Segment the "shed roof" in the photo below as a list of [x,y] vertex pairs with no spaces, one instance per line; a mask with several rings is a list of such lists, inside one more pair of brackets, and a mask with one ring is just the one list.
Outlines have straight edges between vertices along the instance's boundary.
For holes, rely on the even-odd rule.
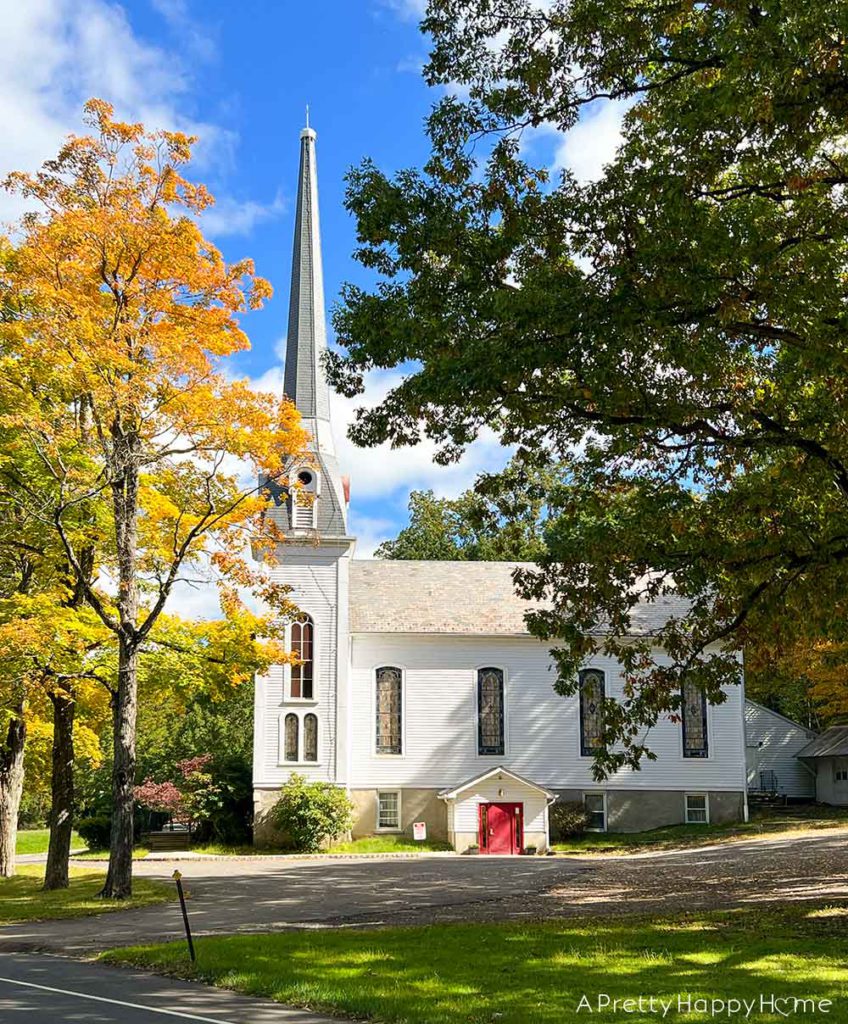
[[819,758],[835,756],[848,756],[848,726],[834,726],[827,729],[808,744],[798,751],[796,756],[800,758]]
[[[431,633],[473,635],[529,635],[524,616],[534,607],[516,594],[512,576],[516,568],[533,568],[532,563],[477,561],[372,560],[352,560],[350,576],[350,630],[355,633]],[[674,595],[665,595],[653,602],[642,601],[631,613],[633,635],[646,635],[662,627],[670,616],[685,614],[688,602]]]

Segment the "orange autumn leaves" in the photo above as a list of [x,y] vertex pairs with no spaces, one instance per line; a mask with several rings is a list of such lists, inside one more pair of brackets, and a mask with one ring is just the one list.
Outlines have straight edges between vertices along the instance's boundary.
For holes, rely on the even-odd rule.
[[[250,347],[240,319],[272,294],[269,283],[257,275],[251,259],[231,263],[201,234],[202,213],[213,201],[205,187],[184,177],[195,139],[179,132],[157,131],[115,120],[110,104],[93,99],[84,106],[89,135],[71,138],[37,174],[10,174],[5,186],[32,202],[34,210],[0,246],[0,332],[0,427],[18,436],[19,450],[35,456],[52,487],[52,516],[63,528],[72,548],[97,544],[97,568],[109,575],[117,559],[110,518],[97,512],[115,499],[123,445],[139,470],[138,569],[153,590],[203,554],[207,564],[238,579],[235,587],[249,586],[259,578],[242,553],[258,541],[267,500],[255,485],[259,477],[280,477],[289,459],[302,451],[308,437],[292,404],[275,395],[258,393],[226,372],[225,359]],[[230,557],[210,563],[209,553],[226,550]]]

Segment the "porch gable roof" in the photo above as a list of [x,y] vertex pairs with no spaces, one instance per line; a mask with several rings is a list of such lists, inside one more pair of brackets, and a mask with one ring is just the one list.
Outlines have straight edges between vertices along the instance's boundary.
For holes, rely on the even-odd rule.
[[540,793],[552,801],[557,800],[557,795],[536,783],[501,765],[498,765],[467,780],[454,787],[440,791],[438,797],[445,800],[454,799],[463,791],[492,777],[497,774],[501,774],[520,784]]

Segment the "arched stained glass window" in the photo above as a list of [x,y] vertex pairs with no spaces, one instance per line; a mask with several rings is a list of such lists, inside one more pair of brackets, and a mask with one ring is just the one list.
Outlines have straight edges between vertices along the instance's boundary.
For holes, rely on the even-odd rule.
[[376,669],[375,709],[376,713],[376,753],[402,755],[402,670],[396,667],[387,666]]
[[580,743],[582,756],[590,756],[602,746],[604,725],[603,716],[603,705],[605,694],[605,681],[603,672],[596,669],[588,669],[580,671]]
[[304,752],[303,757],[305,762],[317,762],[318,758],[318,720],[316,714],[311,713],[304,715],[303,724],[303,746]]
[[707,711],[707,705],[706,696],[703,690],[693,682],[685,681],[682,688],[682,716],[683,742],[683,756],[689,758],[708,758]]
[[483,755],[503,755],[505,751],[504,732],[504,675],[501,669],[493,667],[478,669],[478,754]]
[[297,714],[289,713],[285,716],[284,725],[284,760],[287,762],[297,762],[299,758],[299,746],[298,739],[299,727]]
[[291,679],[290,696],[294,699],[312,699],[314,690],[314,622],[308,615],[302,615],[299,619],[293,622],[291,628],[291,651],[300,659],[299,663],[291,665]]

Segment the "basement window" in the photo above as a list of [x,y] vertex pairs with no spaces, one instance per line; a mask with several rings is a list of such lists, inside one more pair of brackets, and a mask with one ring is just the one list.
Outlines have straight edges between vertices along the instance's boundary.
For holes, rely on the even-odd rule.
[[587,814],[588,820],[586,827],[587,831],[592,831],[605,832],[607,827],[606,802],[606,793],[584,793],[584,806]]
[[377,795],[377,830],[390,831],[396,831],[400,829],[400,791],[380,791]]
[[707,824],[709,821],[709,809],[708,796],[705,794],[685,794],[685,822],[688,824]]

